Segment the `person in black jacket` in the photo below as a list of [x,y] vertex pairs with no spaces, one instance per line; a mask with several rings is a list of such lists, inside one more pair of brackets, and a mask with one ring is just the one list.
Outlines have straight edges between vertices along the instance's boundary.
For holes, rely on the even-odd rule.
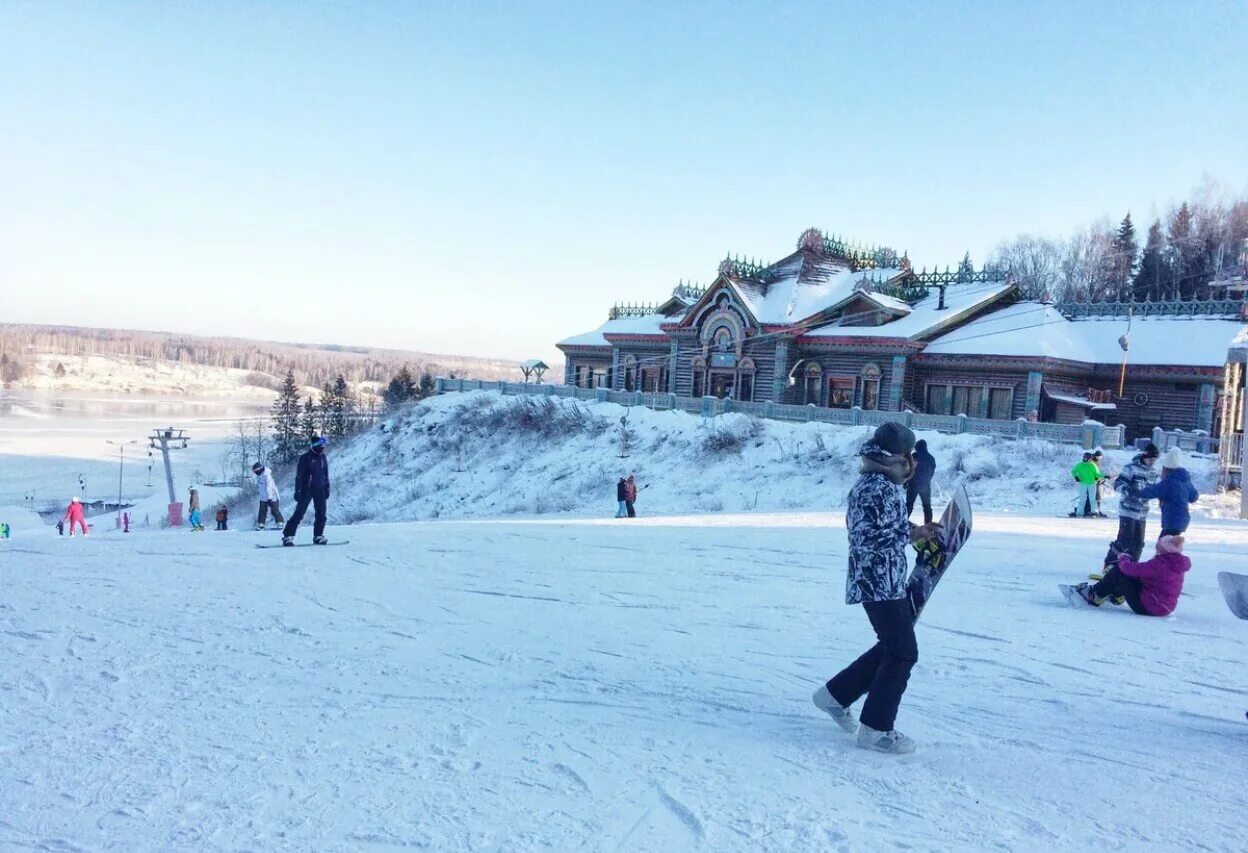
[[627,516],[627,484],[625,478],[621,477],[617,484],[617,494],[616,494],[618,506],[616,518],[623,518]]
[[297,468],[294,493],[297,507],[284,526],[282,541],[283,546],[293,546],[295,533],[310,503],[314,508],[314,544],[325,545],[329,543],[323,534],[326,523],[326,505],[330,492],[330,481],[328,464],[325,452],[327,441],[324,437],[317,437],[311,443],[310,449],[299,457]]
[[907,516],[911,515],[917,498],[921,499],[924,515],[924,524],[931,524],[933,517],[931,498],[931,485],[937,463],[929,451],[925,440],[917,440],[914,446],[913,456],[915,463],[914,476],[906,483],[906,496]]

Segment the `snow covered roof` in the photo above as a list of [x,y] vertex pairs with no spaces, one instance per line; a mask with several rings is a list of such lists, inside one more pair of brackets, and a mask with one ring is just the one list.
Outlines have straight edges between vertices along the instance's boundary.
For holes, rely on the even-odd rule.
[[1077,396],[1050,392],[1046,390],[1046,393],[1049,398],[1055,401],[1085,408],[1100,409],[1117,409],[1116,404],[1112,403],[1094,402],[1086,398]]
[[[1068,319],[1052,306],[1034,302],[1021,302],[978,318],[955,330],[932,341],[924,352],[931,354],[959,354],[1057,358],[1093,364],[1115,364],[1121,361],[1123,353],[1117,339],[1127,331],[1127,318]],[[1203,317],[1151,317],[1135,319],[1130,328],[1128,364],[1140,365],[1220,366],[1226,363],[1228,341],[1241,331],[1243,325],[1235,321]]]
[[672,322],[674,318],[661,314],[649,314],[651,315],[620,317],[606,322],[596,330],[567,338],[558,342],[557,346],[591,346],[610,347],[605,335],[663,335],[661,324]]
[[1239,363],[1248,362],[1248,326],[1244,326],[1232,341],[1230,347],[1228,354],[1228,361]]
[[545,370],[550,368],[541,359],[530,359],[525,361],[521,362],[520,367],[522,368],[531,370],[539,368]]
[[[941,328],[984,308],[1010,291],[1013,285],[1005,280],[988,284],[954,285],[946,288],[945,309],[939,309],[939,294],[934,292],[911,306],[908,315],[879,326],[844,326],[833,324],[810,331],[804,336],[812,338],[857,337],[893,337],[911,340],[920,340],[931,335]],[[871,294],[874,299],[890,299],[880,294]]]

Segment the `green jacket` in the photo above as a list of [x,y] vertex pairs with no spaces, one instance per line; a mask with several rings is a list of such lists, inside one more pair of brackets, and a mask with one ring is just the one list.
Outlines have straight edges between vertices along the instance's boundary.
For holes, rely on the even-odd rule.
[[1072,476],[1081,484],[1094,484],[1104,477],[1095,463],[1091,461],[1080,461],[1071,471]]

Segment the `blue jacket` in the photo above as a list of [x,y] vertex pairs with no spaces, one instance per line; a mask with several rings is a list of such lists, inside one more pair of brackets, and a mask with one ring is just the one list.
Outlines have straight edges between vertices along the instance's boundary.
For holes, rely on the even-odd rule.
[[330,492],[330,485],[328,463],[324,453],[317,454],[310,449],[299,457],[295,482],[295,500],[299,501],[305,496],[328,499]]
[[1140,520],[1146,519],[1148,512],[1148,499],[1142,495],[1143,490],[1157,483],[1158,474],[1152,466],[1144,465],[1143,454],[1139,454],[1121,470],[1112,487],[1120,495],[1119,516]]
[[1139,495],[1145,499],[1155,498],[1159,500],[1162,519],[1162,529],[1171,532],[1184,532],[1190,524],[1190,515],[1188,504],[1196,502],[1200,495],[1191,483],[1190,474],[1186,469],[1176,468],[1164,472],[1160,481],[1141,490]]

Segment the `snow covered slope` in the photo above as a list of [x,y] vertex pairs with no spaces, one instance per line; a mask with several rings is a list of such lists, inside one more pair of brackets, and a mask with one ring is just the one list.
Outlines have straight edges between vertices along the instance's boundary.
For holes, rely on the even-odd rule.
[[[394,520],[557,513],[590,516],[615,514],[615,481],[633,471],[642,486],[637,509],[643,514],[754,510],[841,508],[858,467],[857,450],[871,428],[769,421],[732,414],[708,422],[693,414],[627,409],[631,439],[626,458],[620,458],[623,407],[553,398],[503,397],[494,391],[439,396],[406,410],[342,448],[331,448],[334,485],[331,519],[339,521]],[[933,498],[939,511],[958,477],[968,476],[971,496],[981,508],[1066,514],[1075,498],[1069,471],[1081,456],[1080,448],[1040,441],[1012,441],[980,436],[920,432],[938,461]],[[1214,489],[1216,460],[1193,458],[1190,465],[1197,486],[1204,494]],[[1129,452],[1110,451],[1107,471],[1116,472],[1129,458]]]
[[865,753],[809,703],[812,689],[873,641],[861,609],[844,606],[844,521],[834,514],[730,515],[590,521],[437,522],[330,529],[346,547],[255,550],[275,534],[155,532],[3,543],[0,560],[0,848],[51,850],[778,850],[1232,850],[1248,839],[1247,785],[1248,627],[1228,613],[1216,589],[1215,570],[1248,571],[1243,524],[1198,522],[1192,531],[1190,593],[1169,620],[1068,608],[1055,589],[1097,563],[1105,542],[1100,527],[980,512],[974,538],[934,597],[918,630],[921,653],[897,724],[920,743],[918,753],[901,759]]
[[[147,395],[176,394],[249,398],[262,401],[272,400],[276,394],[270,388],[248,383],[255,371],[145,358],[133,358],[111,355],[78,356],[53,353],[40,353],[35,359],[32,372],[19,383],[23,387],[38,390],[116,392]],[[267,377],[267,382],[274,388],[281,380],[276,377]],[[58,376],[57,366],[64,368]]]

